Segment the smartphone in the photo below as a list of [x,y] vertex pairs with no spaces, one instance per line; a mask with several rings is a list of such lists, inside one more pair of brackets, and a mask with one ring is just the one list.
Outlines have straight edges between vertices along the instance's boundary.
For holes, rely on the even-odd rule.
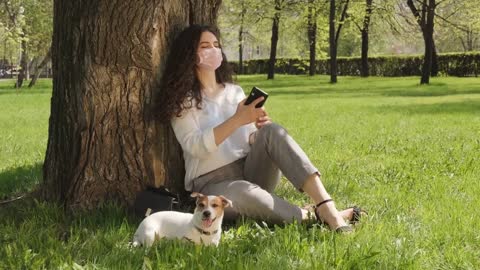
[[251,91],[244,104],[247,105],[248,105],[261,96],[265,97],[264,98],[262,101],[258,103],[255,107],[258,108],[262,107],[266,101],[268,97],[268,93],[267,93],[260,89],[254,86]]

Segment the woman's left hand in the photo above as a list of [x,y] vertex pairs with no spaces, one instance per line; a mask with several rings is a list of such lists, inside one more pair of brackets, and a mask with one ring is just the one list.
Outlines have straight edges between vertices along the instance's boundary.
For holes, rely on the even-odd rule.
[[264,115],[258,118],[257,119],[255,122],[255,126],[259,129],[264,126],[269,124],[272,123],[270,118],[265,110],[262,111],[264,111]]

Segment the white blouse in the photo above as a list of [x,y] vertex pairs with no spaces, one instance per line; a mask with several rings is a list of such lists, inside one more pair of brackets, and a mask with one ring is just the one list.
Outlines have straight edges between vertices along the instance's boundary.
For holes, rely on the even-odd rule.
[[186,171],[185,180],[185,190],[192,191],[192,180],[198,177],[246,156],[250,152],[249,135],[257,129],[253,123],[242,126],[233,133],[218,146],[216,144],[213,129],[228,119],[235,114],[239,102],[245,98],[245,94],[240,86],[227,83],[223,91],[213,98],[202,95],[202,109],[197,109],[195,105],[190,109],[183,111],[181,117],[174,117],[171,122],[175,135],[183,150]]

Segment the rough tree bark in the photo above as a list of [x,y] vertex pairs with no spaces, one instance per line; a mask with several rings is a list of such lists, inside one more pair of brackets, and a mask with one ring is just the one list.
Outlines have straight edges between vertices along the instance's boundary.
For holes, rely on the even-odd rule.
[[53,88],[48,143],[44,167],[44,185],[42,190],[45,198],[62,202],[67,208],[92,209],[108,199],[129,205],[133,200],[136,193],[147,185],[158,185],[162,183],[182,191],[184,172],[181,150],[170,127],[161,125],[156,121],[146,120],[154,91],[159,91],[158,86],[168,50],[168,46],[179,31],[191,23],[216,23],[216,17],[221,0],[155,0],[146,2],[135,0],[54,0],[54,28],[52,48]]
[[280,21],[281,5],[280,0],[275,0],[275,11],[274,16],[272,22],[272,33],[271,40],[270,55],[268,67],[268,72],[267,79],[274,79],[275,67],[278,40],[279,36],[279,27]]

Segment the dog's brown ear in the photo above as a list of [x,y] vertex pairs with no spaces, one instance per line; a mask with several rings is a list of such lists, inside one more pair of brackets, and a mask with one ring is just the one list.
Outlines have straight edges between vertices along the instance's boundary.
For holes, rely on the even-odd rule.
[[233,205],[232,201],[228,199],[221,195],[219,197],[222,201],[223,206],[224,208],[227,207],[233,207]]
[[205,195],[202,194],[197,192],[193,192],[192,194],[191,192],[191,197],[197,198],[196,199],[196,204],[200,204],[198,203],[204,200],[203,199],[205,198]]

